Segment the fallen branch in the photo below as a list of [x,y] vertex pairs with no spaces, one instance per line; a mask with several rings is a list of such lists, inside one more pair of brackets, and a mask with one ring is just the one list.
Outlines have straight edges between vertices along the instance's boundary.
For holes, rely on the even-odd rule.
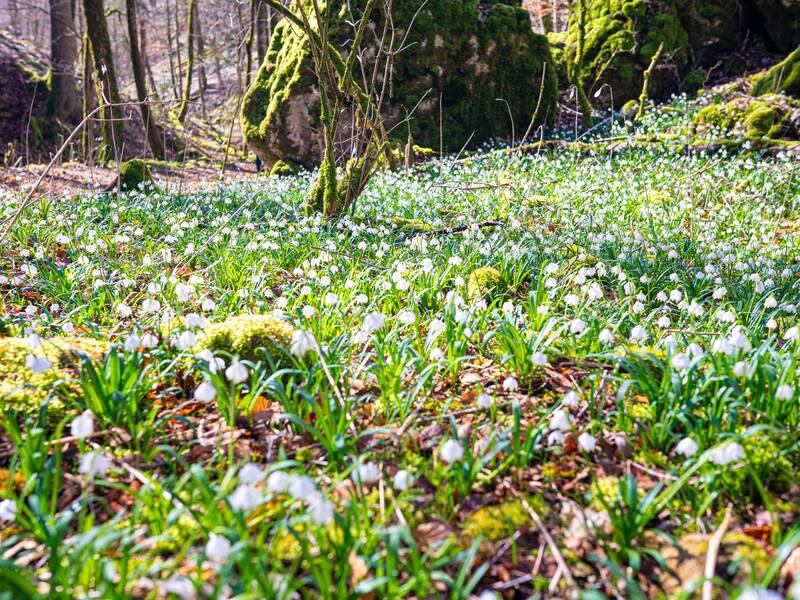
[[719,528],[715,532],[709,542],[704,573],[704,582],[702,588],[702,600],[713,600],[713,578],[715,574],[717,561],[720,548],[725,534],[730,524],[732,516],[732,509],[729,503]]

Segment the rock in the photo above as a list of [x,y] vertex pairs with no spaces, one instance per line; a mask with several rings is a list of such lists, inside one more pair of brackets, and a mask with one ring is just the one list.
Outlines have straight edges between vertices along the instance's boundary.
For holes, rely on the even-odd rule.
[[800,101],[789,97],[776,94],[768,94],[757,98],[743,95],[721,103],[710,104],[699,111],[692,122],[695,134],[711,133],[723,138],[747,138],[753,140],[800,140]]
[[138,190],[140,186],[152,184],[153,180],[152,174],[146,161],[139,159],[133,159],[121,163],[119,176],[120,182],[120,188],[123,190]]
[[[800,26],[800,5],[772,0],[750,0],[733,6],[725,0],[586,0],[586,29],[584,56],[584,80],[589,96],[602,87],[597,104],[609,106],[612,100],[608,85],[612,88],[614,106],[622,106],[626,101],[638,98],[642,85],[642,75],[660,43],[664,43],[664,56],[651,77],[649,92],[650,98],[661,99],[680,89],[691,91],[704,81],[706,72],[723,54],[737,50],[745,37],[760,37],[768,47],[784,52],[792,50],[791,39],[796,45]],[[568,70],[572,68],[577,50],[578,32],[578,11],[574,10],[570,19],[565,53]],[[763,22],[773,23],[771,27],[760,27]]]
[[[47,154],[52,145],[52,124],[47,113],[47,105],[49,88],[46,76],[47,66],[33,49],[16,40],[9,34],[0,29],[0,111],[0,152],[6,153],[10,145],[17,155],[24,154],[26,150],[29,158],[34,159]],[[9,153],[9,159],[14,157]]]
[[205,331],[200,343],[198,350],[209,349],[216,353],[221,351],[231,355],[236,355],[240,358],[252,361],[264,361],[264,355],[261,349],[265,349],[273,361],[279,361],[286,358],[291,344],[293,331],[291,326],[275,317],[266,315],[239,315],[231,317],[222,322],[209,326]]
[[[411,112],[410,133],[417,144],[439,149],[440,129],[445,150],[459,150],[468,140],[471,147],[493,138],[511,135],[512,127],[518,137],[527,129],[538,100],[542,73],[547,65],[538,121],[553,120],[557,95],[556,71],[546,37],[533,33],[529,16],[517,0],[430,0],[421,7],[417,0],[395,0],[393,22],[399,28],[394,37],[401,39],[408,34],[403,51],[396,55],[384,113],[388,125],[396,124]],[[309,168],[319,165],[323,143],[319,115],[319,98],[308,45],[285,20],[277,25],[267,56],[243,101],[242,126],[249,147],[260,156],[269,169],[281,159]],[[345,8],[338,9],[331,22],[337,44],[345,55],[353,27],[346,24]],[[365,44],[380,37],[384,19],[378,16],[365,35]],[[410,130],[403,124],[397,128],[397,145],[404,145]],[[365,56],[374,56],[376,47],[368,47]],[[368,73],[372,65],[368,59],[365,66]],[[344,141],[350,132],[342,131]]]

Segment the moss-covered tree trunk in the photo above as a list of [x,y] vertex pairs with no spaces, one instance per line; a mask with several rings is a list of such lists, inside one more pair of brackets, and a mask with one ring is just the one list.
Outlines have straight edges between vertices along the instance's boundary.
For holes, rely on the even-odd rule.
[[584,125],[587,129],[593,127],[592,110],[584,86],[583,73],[583,69],[585,38],[586,9],[585,0],[579,0],[578,6],[579,14],[579,21],[578,44],[576,59],[573,69],[573,82],[577,89],[577,93]]
[[145,68],[140,51],[138,36],[139,26],[138,28],[137,0],[126,0],[126,13],[130,47],[131,62],[141,117],[146,130],[147,139],[154,158],[161,160],[165,160],[165,150],[160,129],[157,124],[148,104],[148,97]]
[[78,119],[81,109],[75,74],[74,70],[78,51],[78,41],[74,32],[74,16],[72,0],[49,0],[51,37],[50,52],[50,72],[51,86],[49,100],[49,110],[58,120],[67,125],[75,123]]
[[99,155],[101,162],[105,162],[113,158],[119,159],[123,145],[124,131],[124,114],[122,109],[111,43],[105,13],[103,0],[83,0],[83,4],[86,21],[87,32],[91,45],[100,98],[103,103],[110,104],[103,112],[103,141]]
[[[97,107],[96,91],[93,73],[93,61],[91,47],[87,34],[84,34],[82,43],[83,65],[83,117],[85,118]],[[88,120],[85,124],[82,133],[82,150],[83,160],[90,165],[93,163],[93,145],[95,134],[94,120]]]
[[186,75],[181,104],[177,115],[179,122],[184,123],[190,99],[194,67],[195,46],[194,41],[194,21],[196,13],[196,0],[189,0],[189,4],[187,14],[187,54]]

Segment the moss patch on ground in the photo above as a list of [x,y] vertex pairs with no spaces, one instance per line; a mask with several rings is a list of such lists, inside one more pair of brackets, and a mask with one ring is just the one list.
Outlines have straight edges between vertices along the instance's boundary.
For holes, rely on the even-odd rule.
[[768,139],[777,140],[800,140],[800,101],[777,94],[768,94],[757,98],[742,96],[724,102],[711,104],[701,109],[693,119],[694,133],[714,133],[723,137],[742,137],[754,140]]
[[292,339],[293,330],[291,326],[273,316],[265,314],[263,315],[239,315],[231,317],[220,323],[214,324],[207,328],[200,343],[200,349],[209,349],[215,352],[223,352],[253,361],[263,360],[264,356],[261,349],[265,350],[273,360],[278,361],[286,358]]

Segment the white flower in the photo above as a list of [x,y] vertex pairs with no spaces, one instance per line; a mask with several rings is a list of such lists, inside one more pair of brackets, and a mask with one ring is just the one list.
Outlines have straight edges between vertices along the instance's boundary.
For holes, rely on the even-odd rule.
[[533,353],[531,357],[531,362],[533,366],[543,367],[549,365],[547,356],[544,352],[538,351]]
[[203,382],[196,388],[194,393],[194,397],[197,401],[204,402],[208,402],[213,401],[216,397],[217,392],[213,384],[209,382]]
[[746,361],[740,361],[735,363],[733,368],[733,372],[736,377],[740,377],[748,379],[752,377],[755,371],[755,367],[753,364]]
[[78,472],[90,478],[97,476],[102,477],[107,473],[111,465],[111,460],[103,453],[94,451],[85,453],[81,457]]
[[439,348],[434,348],[430,353],[430,359],[433,361],[438,361],[443,359],[444,357],[444,352]]
[[182,600],[195,600],[197,596],[196,590],[190,579],[186,577],[173,575],[173,576],[161,583],[159,587],[164,592],[178,596]]
[[510,392],[514,392],[519,389],[519,385],[517,380],[513,377],[509,376],[503,382],[502,387],[504,391]]
[[326,525],[333,519],[334,513],[334,507],[333,502],[325,498],[320,494],[317,493],[315,497],[309,502],[308,511],[312,520],[321,525]]
[[159,343],[158,337],[151,333],[148,333],[143,336],[141,340],[141,344],[144,348],[148,349],[152,349],[157,347]]
[[775,394],[775,398],[779,400],[791,400],[793,397],[793,389],[791,385],[787,384],[781,384],[776,390]]
[[698,445],[692,438],[686,437],[679,441],[675,449],[676,453],[688,458],[696,454],[698,450]]
[[663,315],[657,320],[657,324],[660,328],[665,329],[669,328],[671,323],[669,317],[665,315]]
[[713,449],[709,455],[709,459],[715,464],[722,466],[741,460],[744,456],[744,449],[742,445],[738,443],[733,442]]
[[498,596],[497,595],[494,591],[490,590],[484,590],[480,595],[477,600],[497,600]]
[[776,591],[764,588],[747,588],[740,593],[736,600],[783,600],[784,596]]
[[292,335],[292,340],[290,346],[290,351],[294,356],[301,357],[312,351],[316,351],[318,347],[317,343],[312,333],[300,330],[295,330]]
[[400,469],[394,476],[393,479],[393,486],[399,491],[404,491],[413,484],[413,477],[408,471]]
[[70,428],[71,435],[76,438],[81,439],[91,436],[94,432],[94,415],[91,410],[86,410],[72,421]]
[[675,369],[679,371],[684,371],[688,369],[691,363],[691,359],[687,354],[683,353],[679,353],[674,355],[670,361],[670,365]]
[[17,506],[16,502],[10,499],[5,499],[0,502],[0,522],[14,522],[16,519],[17,510]]
[[234,511],[239,511],[248,512],[258,506],[262,503],[262,498],[258,491],[250,484],[241,483],[234,491],[229,500],[231,507]]
[[579,318],[575,318],[570,323],[570,332],[574,335],[579,335],[585,331],[587,327],[585,321]]
[[35,374],[39,374],[47,371],[53,366],[50,360],[44,357],[33,355],[31,354],[26,357],[26,367],[31,370]]
[[204,311],[208,312],[213,311],[216,307],[216,303],[211,299],[205,299],[202,303],[200,308]]
[[587,432],[583,432],[578,438],[577,442],[580,449],[586,452],[591,452],[595,450],[596,446],[596,438]]
[[353,480],[365,484],[369,484],[377,482],[380,478],[380,471],[374,462],[369,462],[358,465],[352,475]]
[[42,339],[39,335],[35,333],[31,333],[26,340],[26,344],[31,350],[36,350],[40,348],[42,343]]
[[631,340],[640,343],[646,340],[648,336],[647,330],[641,325],[637,325],[632,328],[630,335]]
[[599,334],[598,338],[601,343],[606,344],[612,343],[614,339],[612,332],[608,328],[604,328]]
[[764,307],[769,309],[774,308],[777,306],[777,301],[774,296],[773,297],[772,295],[767,298],[766,298],[764,303]]
[[450,439],[443,444],[439,453],[441,458],[448,464],[452,464],[460,460],[464,454],[464,447],[456,440]]
[[212,532],[209,535],[209,539],[205,547],[206,556],[212,561],[218,563],[222,563],[226,562],[233,546],[230,541],[225,537]]
[[289,494],[294,498],[298,500],[306,500],[314,493],[316,493],[316,485],[313,479],[306,475],[293,475],[289,477],[287,489]]
[[413,311],[405,310],[398,315],[398,319],[402,324],[407,325],[413,324],[416,320],[416,315]]
[[141,338],[137,335],[131,334],[127,337],[124,345],[125,349],[132,352],[138,350],[142,342]]
[[147,314],[152,314],[156,313],[160,310],[161,304],[157,299],[151,298],[146,298],[142,303],[142,310]]
[[231,382],[235,384],[240,384],[247,380],[249,375],[246,365],[239,361],[235,361],[225,371],[226,378]]
[[120,303],[115,310],[121,317],[126,318],[131,316],[133,312],[130,306],[124,303]]
[[268,476],[266,484],[267,491],[271,493],[284,493],[287,491],[290,479],[288,474],[282,471],[274,471]]
[[491,395],[483,391],[477,398],[477,406],[482,409],[487,409],[491,407],[493,403]]
[[800,337],[800,331],[796,325],[787,330],[782,338],[787,341],[792,341],[797,342]]
[[563,431],[569,431],[571,428],[571,420],[569,416],[565,411],[561,409],[556,409],[552,414],[550,420],[551,427],[558,430]]
[[324,299],[324,303],[329,306],[334,306],[334,305],[338,304],[339,300],[338,296],[331,292],[329,292],[325,295]]
[[242,483],[251,484],[255,484],[263,480],[265,473],[263,469],[257,464],[250,462],[241,467],[238,473],[238,478]]
[[435,318],[430,321],[428,332],[428,339],[433,340],[445,330],[445,323],[441,319]]
[[196,313],[190,313],[185,316],[184,323],[186,327],[190,328],[205,327],[208,322],[206,318],[201,316]]
[[547,439],[547,443],[551,446],[563,444],[564,440],[564,435],[562,431],[558,430],[553,430],[555,431],[550,432]]

